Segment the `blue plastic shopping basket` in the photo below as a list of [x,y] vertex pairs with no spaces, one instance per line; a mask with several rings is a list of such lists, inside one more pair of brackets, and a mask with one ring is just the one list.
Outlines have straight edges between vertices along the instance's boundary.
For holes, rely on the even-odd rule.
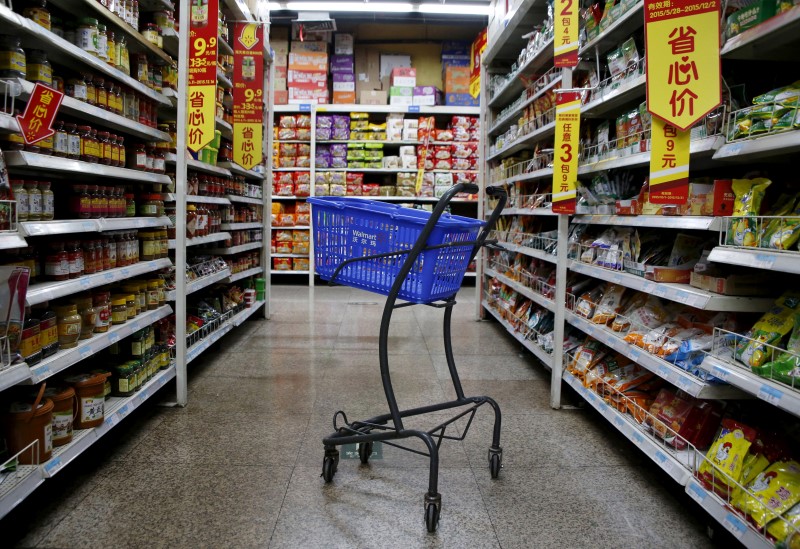
[[[431,214],[428,212],[366,199],[337,197],[316,197],[307,199],[313,206],[314,252],[317,272],[324,280],[331,280],[336,269],[346,260],[398,251],[407,251],[412,248]],[[420,254],[403,284],[398,297],[409,302],[427,303],[451,296],[458,291],[471,258],[475,241],[484,221],[447,214],[442,214],[427,242],[427,247],[462,242],[466,245],[427,249]],[[408,254],[402,253],[388,257],[366,259],[347,264],[332,281],[387,296]]]

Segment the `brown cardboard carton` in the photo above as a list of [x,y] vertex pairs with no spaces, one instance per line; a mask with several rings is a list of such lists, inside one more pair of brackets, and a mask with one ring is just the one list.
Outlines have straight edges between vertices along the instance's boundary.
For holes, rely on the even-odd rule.
[[356,93],[353,91],[333,91],[333,104],[356,104]]
[[731,274],[724,276],[716,276],[693,272],[692,271],[690,279],[690,285],[697,288],[724,295],[739,296],[764,296],[773,294],[773,286],[762,275],[753,275]]
[[388,95],[386,91],[376,90],[362,90],[359,94],[359,103],[366,105],[386,105],[388,100]]

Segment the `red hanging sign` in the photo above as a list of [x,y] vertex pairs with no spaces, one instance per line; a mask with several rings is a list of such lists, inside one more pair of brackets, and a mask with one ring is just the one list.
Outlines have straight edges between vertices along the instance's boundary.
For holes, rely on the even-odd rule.
[[264,37],[264,29],[260,23],[235,23],[234,42],[233,139],[234,162],[249,170],[262,161],[263,125]]
[[217,78],[217,49],[219,0],[191,0],[189,59],[187,138],[188,148],[196,152],[213,141],[215,135],[216,88]]
[[34,87],[27,104],[24,114],[17,116],[23,138],[26,144],[30,145],[51,136],[55,133],[52,126],[64,95],[63,93],[38,83]]

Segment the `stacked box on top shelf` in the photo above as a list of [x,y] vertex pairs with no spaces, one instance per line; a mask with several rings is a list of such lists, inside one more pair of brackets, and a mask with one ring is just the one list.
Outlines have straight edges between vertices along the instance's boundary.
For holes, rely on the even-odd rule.
[[288,70],[288,103],[293,104],[304,104],[308,103],[327,104],[329,99],[328,84],[328,65],[327,42],[320,41],[316,42],[303,42],[293,41],[290,47]]
[[331,59],[330,69],[332,84],[332,95],[334,104],[352,104],[356,103],[356,87],[355,68],[353,35],[340,33],[335,35],[334,40],[334,53]]

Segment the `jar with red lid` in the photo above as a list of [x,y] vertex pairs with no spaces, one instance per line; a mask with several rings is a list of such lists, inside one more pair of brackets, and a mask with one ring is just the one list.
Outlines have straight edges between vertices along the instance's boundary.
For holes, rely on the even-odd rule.
[[111,165],[111,144],[109,139],[110,133],[106,131],[99,131],[97,135],[99,150],[98,158],[100,163],[104,165]]
[[156,147],[152,144],[147,144],[145,147],[146,154],[145,161],[146,164],[145,171],[150,172],[154,172],[155,151]]
[[166,174],[166,155],[164,149],[156,149],[154,153],[153,172],[159,174]]
[[68,254],[64,248],[64,243],[60,242],[52,242],[48,253],[45,259],[45,274],[48,280],[55,281],[63,281],[69,279],[69,259]]
[[93,163],[99,163],[101,159],[102,153],[100,142],[97,136],[99,131],[96,129],[92,129],[91,136],[92,143],[94,154],[94,158]]
[[80,278],[84,273],[84,259],[83,252],[80,247],[78,241],[69,241],[66,245],[66,250],[68,254],[69,268],[69,279],[73,279]]
[[108,106],[108,98],[107,91],[105,87],[105,80],[100,77],[95,77],[94,80],[95,86],[96,102],[96,106],[102,109],[107,110]]
[[86,240],[82,242],[84,269],[84,274],[89,275],[97,272],[97,256],[94,241],[90,240]]
[[105,186],[97,186],[98,207],[95,213],[95,217],[100,218],[104,218],[108,217],[109,211],[109,204]]
[[127,164],[126,159],[126,152],[124,144],[124,136],[118,136],[117,140],[119,147],[120,159],[119,166],[124,168]]
[[86,91],[86,101],[91,105],[96,105],[96,91],[95,86],[92,75],[89,74],[85,75]]
[[106,236],[98,241],[99,243],[99,258],[102,257],[102,270],[108,270],[111,268],[110,259],[109,239]]
[[118,262],[117,249],[117,243],[115,239],[114,235],[109,233],[107,238],[104,243],[107,249],[103,254],[108,256],[109,265],[109,269],[113,269],[119,266]]
[[88,219],[92,218],[92,198],[88,191],[88,185],[82,185],[74,185],[72,188],[72,194],[69,201],[70,207],[69,207],[71,215],[79,219]]
[[91,127],[86,125],[82,126],[78,126],[77,130],[80,136],[80,160],[86,162],[91,162],[93,157],[92,152]]

